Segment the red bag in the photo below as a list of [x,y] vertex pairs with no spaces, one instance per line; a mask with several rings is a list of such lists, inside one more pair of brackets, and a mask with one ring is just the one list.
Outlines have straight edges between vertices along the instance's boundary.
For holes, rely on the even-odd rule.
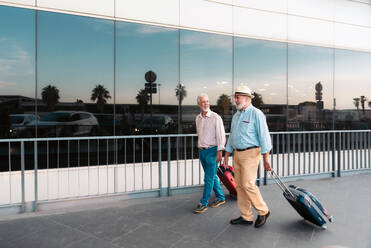
[[232,166],[223,167],[225,166],[221,164],[218,168],[217,170],[217,174],[219,178],[225,186],[229,191],[232,196],[237,197],[237,193],[235,181],[234,176],[234,170]]

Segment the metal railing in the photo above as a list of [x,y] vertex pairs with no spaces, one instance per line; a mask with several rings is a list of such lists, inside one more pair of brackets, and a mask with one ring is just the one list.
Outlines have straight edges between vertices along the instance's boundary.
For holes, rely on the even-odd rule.
[[[147,194],[160,196],[169,195],[184,190],[194,189],[203,184],[203,172],[199,159],[199,155],[197,147],[197,136],[193,134],[181,134],[177,135],[131,136],[56,138],[21,139],[0,140],[0,185],[1,189],[0,202],[0,208],[16,208],[16,212],[36,211],[42,204],[55,201],[64,201],[70,199],[80,199],[99,196]],[[325,131],[303,132],[271,132],[273,147],[270,158],[272,168],[285,180],[293,180],[309,177],[332,177],[339,176],[343,173],[357,173],[365,171],[371,171],[371,130],[363,131]],[[258,172],[257,185],[267,184],[272,182],[260,165]]]

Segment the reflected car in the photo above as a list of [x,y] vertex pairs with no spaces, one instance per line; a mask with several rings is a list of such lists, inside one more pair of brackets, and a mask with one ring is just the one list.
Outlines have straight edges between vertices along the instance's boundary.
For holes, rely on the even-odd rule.
[[33,123],[37,120],[39,120],[39,116],[34,114],[11,114],[10,117],[11,126],[9,130],[11,138],[12,137],[20,137],[20,134],[24,132],[26,129],[28,124]]
[[[148,117],[144,119],[136,126],[135,130],[135,134],[163,134],[174,133],[176,129],[176,126],[174,121],[170,116],[166,115],[153,115],[152,117]],[[152,133],[151,130],[151,122],[152,124]]]
[[[82,136],[93,135],[91,136],[97,135],[98,127],[98,122],[95,116],[89,112],[79,111],[55,111],[40,118],[37,122],[38,137],[53,137],[51,136],[62,137]],[[36,121],[35,121],[28,124],[28,126],[35,126]]]

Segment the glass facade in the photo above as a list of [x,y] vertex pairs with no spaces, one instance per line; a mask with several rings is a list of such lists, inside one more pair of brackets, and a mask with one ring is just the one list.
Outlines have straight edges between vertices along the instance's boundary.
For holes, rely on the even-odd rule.
[[[35,121],[38,117],[35,108],[35,11],[31,10],[7,7],[0,7],[0,138],[11,138],[15,137],[26,138],[31,138],[35,137]],[[25,132],[26,125],[29,130]]]
[[244,84],[249,86],[254,92],[255,97],[252,102],[254,106],[262,110],[266,115],[268,126],[271,131],[282,131],[286,130],[287,94],[286,90],[287,68],[287,45],[284,43],[243,38],[235,38],[234,47],[234,85]]
[[1,112],[0,127],[0,138],[133,135],[181,133],[195,133],[195,116],[200,112],[195,99],[201,93],[209,94],[212,109],[222,116],[228,133],[232,115],[235,110],[231,96],[234,87],[240,84],[247,84],[255,93],[253,104],[265,113],[271,131],[351,129],[369,129],[371,121],[371,92],[368,86],[371,79],[371,53],[294,44],[221,35],[94,18],[0,6],[0,106]]
[[371,90],[370,86],[371,80],[371,53],[367,53],[354,51],[335,49],[335,82],[334,91],[335,101],[335,128],[340,130],[359,129],[371,129]]
[[231,118],[232,70],[232,58],[233,42],[232,38],[233,37],[192,31],[180,30],[180,84],[176,86],[176,91],[179,91],[181,97],[177,97],[179,108],[179,119],[182,124],[178,132],[191,133],[196,133],[195,122],[195,116],[200,113],[197,103],[197,96],[201,93],[208,93],[210,102],[211,109],[220,114],[223,118],[227,132],[230,126]]
[[288,130],[324,130],[333,129],[333,49],[327,48],[290,44],[288,46]]

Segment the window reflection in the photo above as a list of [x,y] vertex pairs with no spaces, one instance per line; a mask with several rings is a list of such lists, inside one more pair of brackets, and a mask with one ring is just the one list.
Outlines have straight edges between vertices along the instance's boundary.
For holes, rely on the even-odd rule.
[[335,52],[335,108],[336,112],[335,119],[335,123],[336,129],[348,130],[351,129],[371,129],[371,90],[370,86],[371,78],[371,53],[336,49]]
[[10,7],[0,6],[0,87],[1,91],[0,96],[0,138],[30,138],[35,137],[34,128],[27,130],[38,117],[35,111],[35,89],[34,58],[35,54],[34,31],[34,11]]
[[113,30],[114,26],[112,21],[54,13],[46,12],[39,12],[38,23],[38,111],[40,118],[38,122],[38,137],[60,137],[110,135],[114,135],[113,96]]
[[178,132],[189,133],[195,133],[195,117],[200,111],[196,101],[199,94],[204,93],[209,94],[210,108],[222,116],[227,133],[229,131],[232,114],[231,108],[232,80],[232,37],[228,36],[181,30],[180,35],[180,79],[181,85],[178,85],[175,90],[176,93],[181,92],[180,89],[184,92],[182,102],[178,97],[179,103],[180,114],[177,118],[182,122]]
[[316,130],[333,129],[333,49],[300,45],[289,44],[288,49],[288,130]]
[[235,85],[243,84],[248,86],[254,93],[252,104],[263,111],[266,116],[270,131],[281,131],[286,129],[286,109],[287,105],[286,82],[286,44],[284,43],[265,41],[243,38],[235,38],[234,55],[235,60],[234,67],[234,81]]
[[[116,128],[116,135],[167,134],[176,132],[177,107],[177,103],[174,91],[178,81],[178,31],[173,29],[158,27],[147,25],[117,22],[116,61],[116,70],[117,74],[116,93],[116,114],[120,124]],[[149,78],[152,85],[150,85],[145,76],[150,71]]]

